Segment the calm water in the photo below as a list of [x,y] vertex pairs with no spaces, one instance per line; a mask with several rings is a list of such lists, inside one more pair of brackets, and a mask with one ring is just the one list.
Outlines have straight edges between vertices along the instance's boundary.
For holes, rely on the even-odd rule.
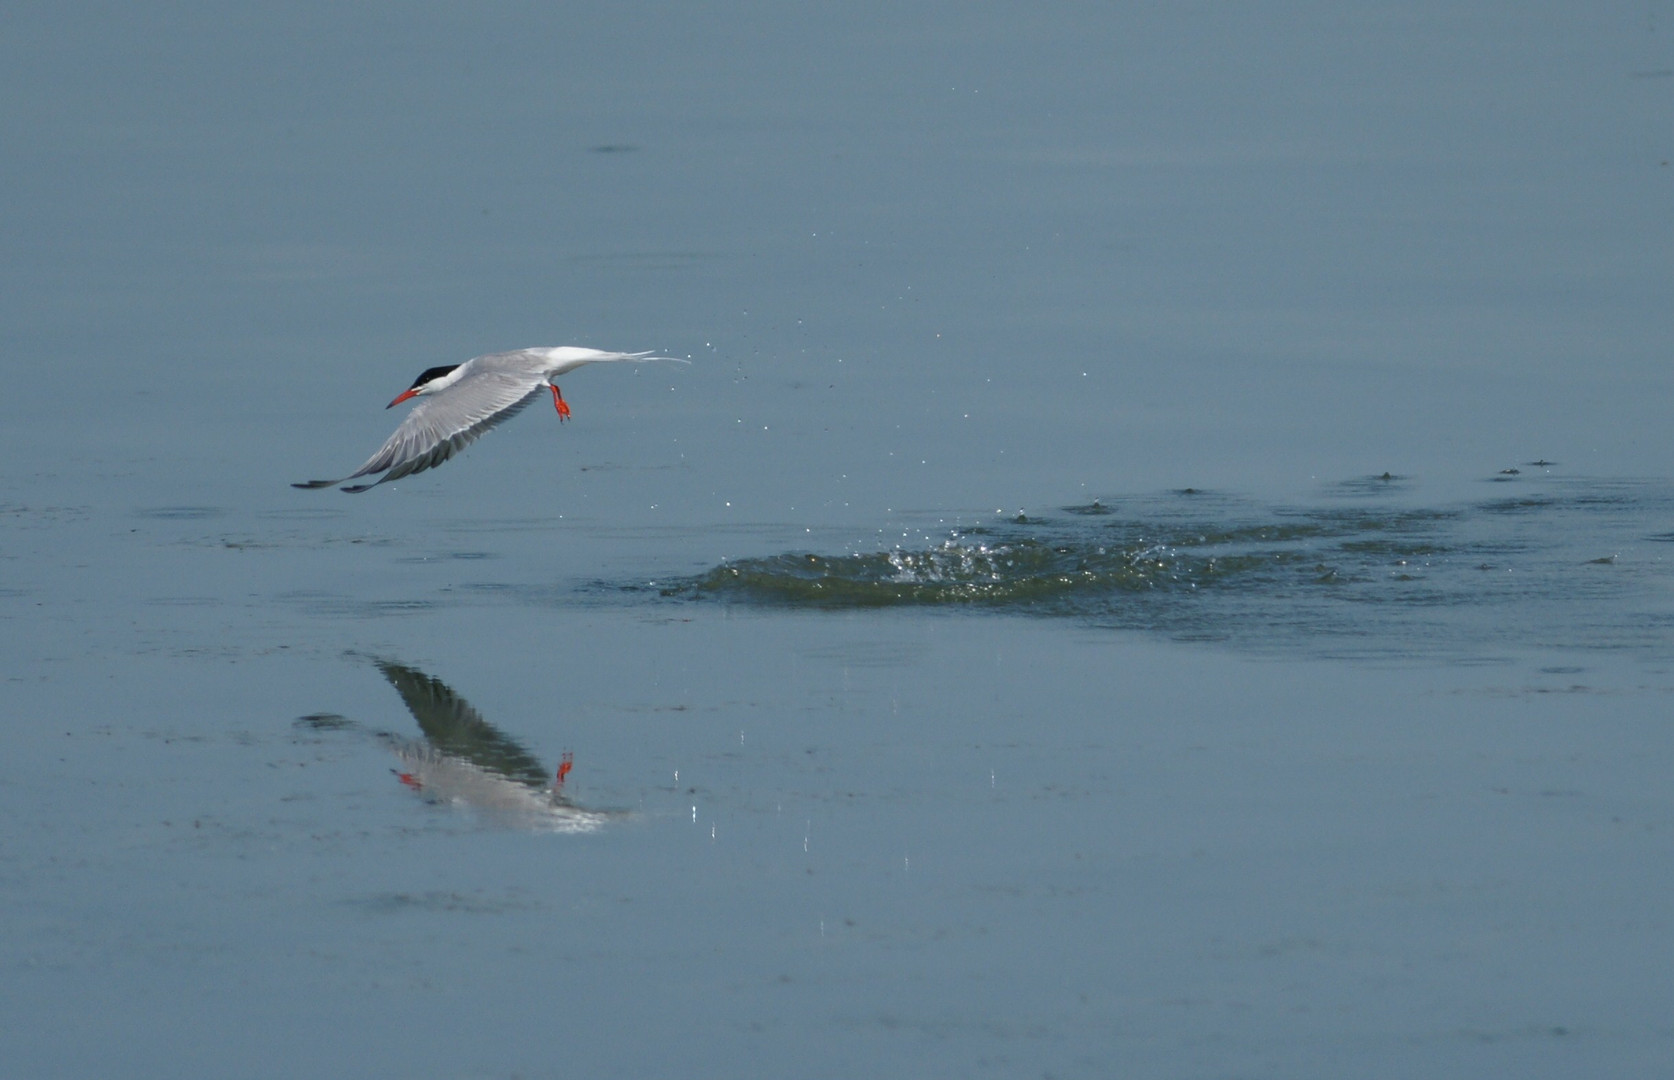
[[[19,1076],[1661,1076],[1674,1056],[1667,896],[1674,885],[1674,448],[1665,419],[1673,392],[1673,10],[1657,2],[1587,7],[1421,5],[1386,14],[1315,5],[953,10],[732,4],[638,16],[613,6],[178,8],[10,6],[0,20],[7,243],[0,247],[0,616],[6,721],[0,739],[0,1071]],[[422,369],[498,348],[559,344],[663,351],[694,362],[568,376],[572,424],[532,409],[442,468],[356,497],[287,486],[354,468],[397,422],[382,406]]]

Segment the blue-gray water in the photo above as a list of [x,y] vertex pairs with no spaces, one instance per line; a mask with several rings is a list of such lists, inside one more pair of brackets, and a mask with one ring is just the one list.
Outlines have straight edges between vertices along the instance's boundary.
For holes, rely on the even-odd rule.
[[[1674,553],[1674,303],[1674,10],[1644,3],[1352,9],[1329,4],[1006,7],[712,5],[644,13],[613,6],[8,6],[0,19],[5,244],[0,246],[0,635],[5,660],[0,759],[0,1071],[17,1076],[1662,1076],[1674,1054],[1670,921]],[[397,422],[382,406],[422,369],[495,349],[554,344],[659,350],[694,362],[567,376],[572,424],[533,408],[441,468],[356,497],[288,485],[353,469]]]

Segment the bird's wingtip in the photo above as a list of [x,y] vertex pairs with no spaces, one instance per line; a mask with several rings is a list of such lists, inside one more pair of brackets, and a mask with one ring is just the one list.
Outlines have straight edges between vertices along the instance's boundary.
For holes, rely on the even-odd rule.
[[662,361],[682,363],[691,363],[689,359],[671,356],[662,355],[654,351],[619,354],[620,358],[639,362]]
[[338,482],[331,480],[300,482],[294,483],[290,486],[300,489],[318,489],[331,486]]

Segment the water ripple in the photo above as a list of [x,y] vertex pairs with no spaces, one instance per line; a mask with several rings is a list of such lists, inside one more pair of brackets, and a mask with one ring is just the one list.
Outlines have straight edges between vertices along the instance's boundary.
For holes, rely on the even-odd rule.
[[1669,648],[1670,581],[1659,551],[1674,496],[1666,486],[1574,482],[1456,507],[1262,507],[1226,501],[1209,506],[1186,492],[1139,503],[1138,511],[1096,503],[1065,508],[1063,517],[1024,518],[955,531],[939,540],[885,550],[831,554],[803,551],[733,560],[662,590],[665,596],[758,605],[829,609],[912,607],[1074,618],[1109,627],[1152,630],[1181,638],[1333,651],[1470,654],[1498,645]]

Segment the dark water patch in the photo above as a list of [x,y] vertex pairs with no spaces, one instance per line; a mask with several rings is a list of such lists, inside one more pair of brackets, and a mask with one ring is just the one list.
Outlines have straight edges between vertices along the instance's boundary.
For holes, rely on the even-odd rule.
[[298,594],[292,593],[282,599],[297,604],[312,614],[332,618],[357,619],[373,619],[430,613],[443,606],[439,601],[425,599],[361,600],[340,595]]
[[1411,489],[1413,485],[1410,477],[1399,475],[1387,471],[1380,474],[1354,478],[1342,481],[1327,489],[1326,495],[1337,497],[1354,497],[1387,496],[1395,492],[1401,492]]
[[145,519],[164,520],[207,520],[225,516],[226,512],[223,508],[195,506],[173,506],[169,507],[143,508],[136,511],[134,516]]
[[610,607],[621,603],[625,593],[657,593],[656,586],[637,583],[625,585],[619,581],[559,581],[515,582],[486,580],[459,583],[438,589],[441,594],[457,598],[460,603],[512,603],[533,608],[570,609],[590,607]]
[[441,606],[433,601],[413,599],[379,601],[358,601],[348,602],[328,612],[351,618],[375,618],[427,613]]
[[1479,509],[1486,513],[1517,514],[1537,512],[1553,505],[1554,499],[1542,496],[1530,496],[1493,500],[1479,504]]
[[1637,555],[1632,542],[1674,508],[1674,492],[1666,485],[1546,482],[1544,491],[1452,507],[1261,507],[1220,498],[1209,515],[1199,495],[1123,501],[1143,511],[1089,515],[1081,506],[1058,518],[1003,519],[918,545],[836,554],[802,551],[730,561],[658,590],[667,597],[825,610],[907,607],[1075,618],[1105,627],[1155,631],[1183,640],[1212,640],[1336,655],[1446,655],[1462,662],[1490,659],[1495,650],[1516,645],[1672,650],[1670,571],[1653,554]]
[[453,551],[435,553],[427,555],[409,556],[400,558],[394,561],[401,563],[417,563],[447,561],[479,561],[500,558],[495,553],[476,551]]
[[342,546],[359,546],[382,548],[399,546],[399,542],[391,537],[379,536],[336,536],[287,531],[268,533],[261,536],[225,534],[182,536],[166,542],[182,547],[238,551],[296,550],[317,550]]
[[355,726],[354,721],[336,713],[317,713],[299,717],[294,723],[298,728],[315,731],[334,731],[351,729]]
[[18,504],[0,504],[0,523],[16,528],[44,528],[82,521],[91,516],[88,507],[72,506],[34,506]]

